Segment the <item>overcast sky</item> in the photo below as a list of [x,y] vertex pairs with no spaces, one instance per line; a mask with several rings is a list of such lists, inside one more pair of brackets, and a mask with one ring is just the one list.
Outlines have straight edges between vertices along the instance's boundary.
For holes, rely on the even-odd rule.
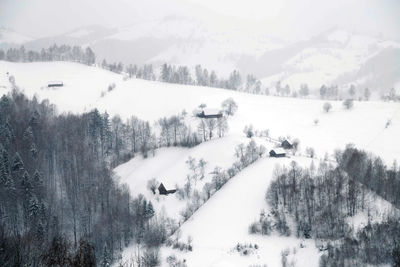
[[250,30],[256,29],[277,37],[292,40],[304,39],[336,26],[348,30],[375,35],[379,34],[385,38],[400,41],[400,1],[396,0],[332,0],[328,1],[316,0],[285,0],[279,1],[263,0],[136,0],[0,0],[0,26],[11,28],[18,32],[34,37],[41,37],[63,33],[82,26],[93,25],[100,25],[108,27],[116,27],[130,25],[148,19],[155,19],[173,15],[186,16],[198,19],[209,26],[221,24],[222,25],[235,25],[241,23]]

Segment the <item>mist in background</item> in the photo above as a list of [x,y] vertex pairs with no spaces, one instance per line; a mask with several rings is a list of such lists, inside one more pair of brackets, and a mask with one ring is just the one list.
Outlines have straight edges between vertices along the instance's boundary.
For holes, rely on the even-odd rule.
[[33,1],[25,0],[0,0],[0,26],[11,28],[20,33],[37,38],[62,34],[77,28],[90,25],[100,25],[106,27],[120,27],[132,25],[141,21],[159,19],[170,16],[184,16],[197,19],[201,23],[208,26],[223,27],[227,28],[240,26],[250,31],[267,33],[272,36],[283,39],[293,41],[305,39],[333,27],[345,28],[354,31],[365,32],[388,39],[400,40],[400,2],[395,0],[380,1],[376,0],[347,0],[329,1],[307,0],[300,1],[290,0],[277,1],[265,0],[232,1],[226,0],[150,0],[146,1],[128,0],[37,0]]

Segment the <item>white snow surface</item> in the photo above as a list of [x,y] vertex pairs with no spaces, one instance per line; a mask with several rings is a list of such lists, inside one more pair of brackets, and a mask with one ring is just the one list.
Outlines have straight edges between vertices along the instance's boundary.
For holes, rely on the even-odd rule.
[[[384,158],[389,164],[400,155],[400,146],[396,144],[400,131],[400,107],[398,103],[372,101],[366,102],[354,102],[353,110],[344,110],[341,101],[330,101],[333,109],[328,113],[323,113],[322,106],[327,101],[308,99],[284,98],[278,97],[248,94],[229,90],[205,87],[171,84],[134,79],[124,81],[121,75],[97,68],[74,63],[59,62],[45,63],[13,63],[0,61],[0,93],[5,93],[11,90],[6,72],[15,77],[17,85],[29,96],[37,95],[41,99],[48,99],[58,107],[61,112],[79,112],[88,111],[96,107],[101,111],[106,111],[113,115],[118,114],[124,119],[134,115],[146,120],[153,122],[161,117],[175,115],[185,109],[189,114],[203,102],[210,107],[219,107],[222,101],[231,96],[238,104],[239,108],[237,113],[229,122],[229,134],[241,134],[245,125],[252,124],[255,129],[269,129],[272,137],[285,136],[289,135],[293,138],[299,138],[301,148],[313,147],[318,155],[323,156],[326,152],[331,153],[337,148],[343,148],[347,143],[352,143],[361,148],[366,149]],[[46,88],[48,80],[58,80],[64,83],[63,87],[52,89]],[[117,86],[113,91],[107,93],[107,86],[113,83]],[[392,123],[387,129],[385,125],[389,118]],[[314,125],[315,118],[319,120],[318,125]],[[100,97],[102,92],[106,92],[104,97]]]

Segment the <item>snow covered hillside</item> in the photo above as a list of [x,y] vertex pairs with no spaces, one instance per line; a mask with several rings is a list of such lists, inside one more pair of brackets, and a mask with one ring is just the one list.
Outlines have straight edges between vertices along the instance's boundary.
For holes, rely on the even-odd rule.
[[[189,157],[206,160],[203,179],[196,182],[194,188],[201,190],[206,182],[210,182],[215,167],[228,168],[235,160],[235,146],[249,141],[242,132],[245,126],[251,124],[258,130],[270,129],[270,137],[289,136],[300,140],[300,153],[290,158],[270,158],[265,156],[233,177],[180,227],[180,240],[186,241],[189,235],[193,240],[193,252],[185,253],[165,247],[161,250],[163,261],[167,255],[175,254],[180,259],[186,259],[189,266],[241,266],[256,265],[281,266],[281,251],[288,250],[288,259],[300,266],[317,266],[320,253],[312,240],[302,240],[291,237],[249,235],[248,226],[258,218],[262,209],[268,214],[269,208],[265,200],[265,192],[271,182],[273,171],[276,165],[288,164],[293,160],[304,166],[311,165],[311,159],[303,156],[307,147],[313,147],[318,158],[323,158],[325,153],[331,154],[337,148],[341,148],[350,143],[379,155],[389,164],[400,155],[400,146],[398,137],[400,133],[400,107],[398,103],[384,102],[355,102],[353,109],[345,110],[341,101],[330,101],[333,109],[327,113],[322,108],[325,101],[306,99],[275,97],[249,94],[216,88],[170,84],[134,79],[125,79],[120,75],[97,68],[74,63],[57,62],[45,63],[13,63],[0,61],[0,95],[11,91],[10,76],[14,77],[16,83],[27,95],[49,100],[58,106],[61,112],[81,113],[95,108],[126,119],[133,115],[153,122],[161,117],[174,115],[185,109],[194,128],[197,122],[190,113],[202,103],[211,108],[219,108],[223,100],[231,97],[239,104],[237,113],[228,119],[229,131],[225,137],[209,141],[192,148],[162,148],[145,160],[140,155],[115,168],[115,172],[122,183],[126,183],[134,195],[142,194],[153,203],[156,210],[178,222],[188,202],[178,198],[177,194],[165,196],[154,195],[148,188],[148,181],[154,178],[170,189],[183,186],[190,171],[187,162]],[[243,256],[235,249],[238,244],[252,244],[253,249],[249,255]],[[352,219],[355,226],[365,223],[365,214],[359,214]],[[259,137],[254,140],[269,149],[275,144]],[[65,86],[52,88],[47,87],[48,81],[62,81]],[[129,247],[123,253],[124,259],[129,259],[136,247]],[[378,198],[377,205],[388,209],[388,204]],[[110,84],[115,84],[112,90],[108,89]],[[391,123],[386,128],[389,118]]]
[[[180,258],[185,258],[189,266],[237,266],[262,265],[266,263],[270,266],[281,266],[281,252],[287,249],[297,252],[289,258],[294,258],[298,266],[318,266],[318,251],[312,241],[304,241],[291,237],[281,237],[273,235],[268,237],[248,234],[248,228],[251,222],[257,219],[262,209],[268,213],[269,210],[265,202],[265,195],[266,189],[271,181],[273,170],[277,164],[288,164],[293,160],[305,165],[311,164],[309,159],[295,157],[282,159],[264,158],[244,170],[240,174],[233,178],[204,204],[180,229],[181,233],[181,240],[186,241],[188,236],[193,237],[193,252],[187,253],[179,253],[179,250],[173,250],[165,247],[162,252],[165,257],[171,254],[176,254]],[[252,255],[242,256],[234,249],[238,243],[245,244],[256,244],[260,247]],[[129,258],[136,248],[132,247],[124,251],[124,258]],[[207,145],[214,153],[218,153],[217,149],[212,149],[212,144]],[[175,208],[170,201],[168,208]],[[160,162],[164,156],[156,156]],[[117,173],[123,174],[118,167]],[[301,243],[304,248],[299,248]],[[139,174],[136,178],[141,179]],[[225,142],[224,139],[218,142]]]
[[131,190],[134,195],[143,194],[147,199],[151,200],[157,211],[164,210],[165,214],[178,222],[182,219],[180,213],[184,210],[187,200],[180,201],[175,195],[165,196],[155,196],[147,187],[147,182],[154,177],[159,183],[163,183],[167,189],[172,189],[178,186],[182,189],[187,179],[187,175],[191,172],[187,163],[190,156],[197,161],[201,159],[207,160],[204,171],[205,177],[194,184],[192,188],[201,191],[205,183],[211,181],[212,174],[211,173],[217,166],[225,169],[231,166],[235,162],[234,150],[237,145],[248,142],[244,136],[230,136],[203,143],[193,148],[164,148],[160,149],[156,152],[156,156],[146,159],[139,157],[134,158],[128,162],[117,167],[115,170],[116,175],[121,178],[120,182],[128,184]]
[[[125,119],[133,115],[152,122],[162,117],[178,114],[184,109],[190,114],[199,104],[204,103],[211,108],[218,108],[223,100],[231,97],[238,103],[239,107],[237,114],[229,121],[230,134],[242,134],[244,126],[252,123],[257,130],[269,129],[271,137],[288,136],[300,139],[300,146],[303,151],[307,147],[314,147],[317,154],[321,157],[337,148],[342,148],[349,143],[354,143],[357,147],[366,149],[382,157],[390,164],[400,153],[400,147],[392,143],[397,141],[400,130],[400,108],[398,103],[371,102],[355,102],[353,110],[345,110],[340,101],[331,101],[333,108],[329,113],[325,113],[322,108],[325,101],[319,100],[285,98],[247,94],[228,90],[204,87],[170,84],[134,79],[123,81],[123,76],[94,67],[90,67],[78,64],[61,62],[45,63],[12,63],[0,61],[0,93],[5,93],[11,89],[6,72],[15,77],[16,83],[29,96],[37,95],[41,99],[48,99],[53,103],[57,105],[61,112],[79,112],[88,111],[96,107],[102,111],[106,111],[114,115],[118,114]],[[54,80],[64,81],[65,86],[57,89],[47,89],[47,83]],[[116,86],[111,92],[107,92],[107,88],[114,82]],[[391,122],[390,127],[384,128],[390,118]],[[318,124],[313,123],[318,119]]]

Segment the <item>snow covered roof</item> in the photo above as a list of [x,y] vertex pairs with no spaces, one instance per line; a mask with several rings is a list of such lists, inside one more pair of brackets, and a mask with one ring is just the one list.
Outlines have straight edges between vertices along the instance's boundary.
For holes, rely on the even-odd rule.
[[282,141],[285,142],[285,140],[288,144],[292,145],[293,144],[290,140],[286,139]]
[[206,108],[208,109],[203,109],[204,114],[205,116],[210,115],[220,114],[222,112],[218,109]]
[[283,148],[279,147],[280,148],[276,148],[272,149],[276,154],[285,154],[286,152]]

